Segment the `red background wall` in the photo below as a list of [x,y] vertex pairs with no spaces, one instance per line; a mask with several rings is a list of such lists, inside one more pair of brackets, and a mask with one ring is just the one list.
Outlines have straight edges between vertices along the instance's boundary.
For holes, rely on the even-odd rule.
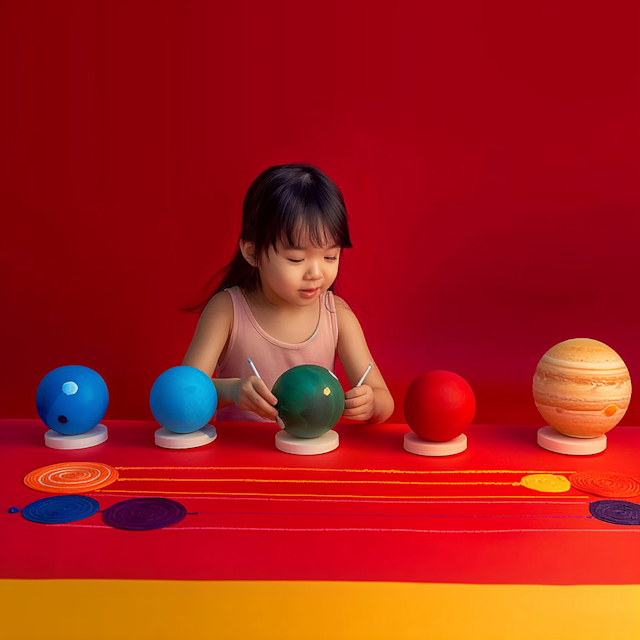
[[[638,388],[640,307],[638,297],[640,178],[640,52],[637,35],[640,11],[638,2],[470,0],[384,3],[358,2],[88,2],[4,2],[0,3],[1,276],[1,345],[0,414],[4,417],[34,417],[36,385],[52,367],[79,363],[96,369],[108,383],[111,400],[106,418],[151,419],[147,396],[157,374],[181,362],[198,318],[178,311],[230,257],[239,232],[242,198],[251,181],[269,165],[297,161],[315,163],[342,188],[351,217],[354,245],[341,266],[341,292],[360,317],[372,351],[396,398],[395,420],[402,420],[401,402],[408,382],[425,369],[446,368],[467,378],[479,401],[476,422],[543,424],[531,399],[531,380],[538,360],[553,344],[572,337],[590,337],[607,343],[625,359]],[[640,424],[638,403],[633,401],[623,424]]]

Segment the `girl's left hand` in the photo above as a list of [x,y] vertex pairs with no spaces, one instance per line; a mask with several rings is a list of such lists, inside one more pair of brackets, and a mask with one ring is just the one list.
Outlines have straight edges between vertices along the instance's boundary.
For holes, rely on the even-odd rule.
[[342,417],[354,420],[359,420],[366,421],[374,414],[375,406],[375,397],[372,388],[365,384],[352,389],[345,394],[345,409],[343,412]]

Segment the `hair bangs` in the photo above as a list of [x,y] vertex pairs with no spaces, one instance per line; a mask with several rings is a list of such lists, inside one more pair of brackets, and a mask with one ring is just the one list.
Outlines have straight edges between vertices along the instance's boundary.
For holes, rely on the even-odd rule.
[[304,247],[309,243],[317,248],[337,246],[341,248],[348,248],[352,247],[349,235],[345,208],[341,202],[333,202],[328,198],[323,197],[324,193],[307,189],[297,198],[284,198],[278,209],[279,219],[275,227],[280,231],[273,239],[273,247],[278,239],[285,248],[297,248]]

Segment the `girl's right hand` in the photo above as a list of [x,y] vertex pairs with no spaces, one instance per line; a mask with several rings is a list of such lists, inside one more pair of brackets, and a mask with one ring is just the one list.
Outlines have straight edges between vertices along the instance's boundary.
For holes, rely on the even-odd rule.
[[236,405],[241,409],[254,412],[260,416],[273,421],[278,414],[274,406],[278,402],[262,379],[255,376],[247,376],[249,377],[239,379],[236,387],[234,400]]

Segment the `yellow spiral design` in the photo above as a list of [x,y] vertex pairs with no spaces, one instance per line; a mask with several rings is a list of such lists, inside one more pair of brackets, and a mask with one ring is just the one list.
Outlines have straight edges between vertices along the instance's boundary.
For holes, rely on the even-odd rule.
[[563,476],[551,474],[535,474],[531,475],[528,475],[522,478],[521,485],[529,489],[541,492],[550,493],[560,493],[568,491],[571,487],[571,484],[567,478]]

